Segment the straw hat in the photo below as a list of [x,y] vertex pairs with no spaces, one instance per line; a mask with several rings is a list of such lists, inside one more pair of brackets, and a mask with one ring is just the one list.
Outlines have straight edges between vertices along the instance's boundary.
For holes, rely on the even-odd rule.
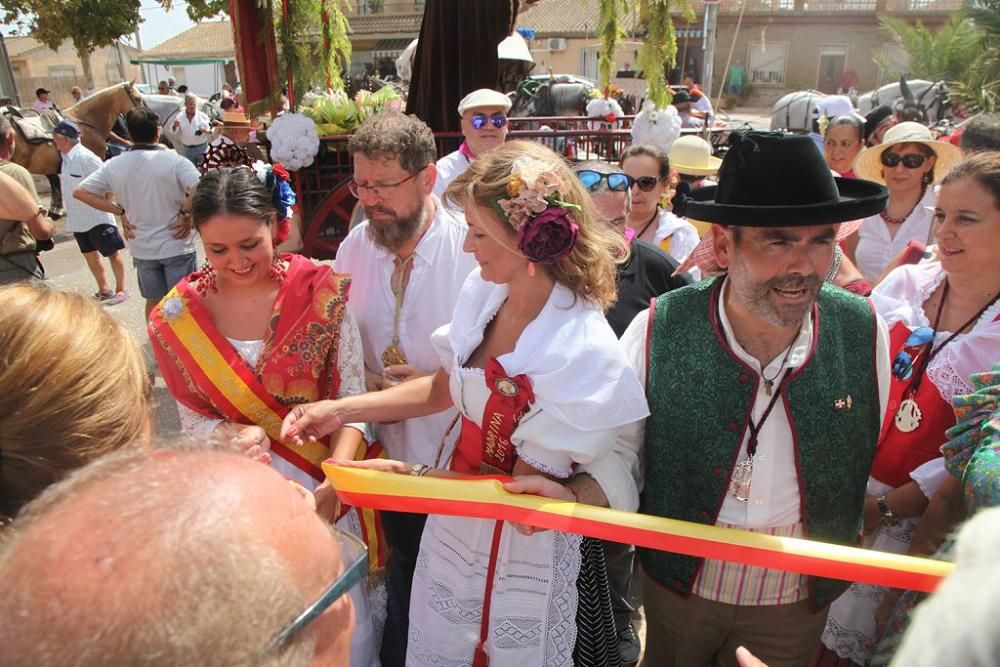
[[885,133],[882,143],[865,149],[856,158],[853,166],[857,177],[883,184],[885,183],[882,173],[881,155],[889,146],[907,143],[919,143],[927,146],[937,155],[933,171],[933,182],[939,182],[962,158],[961,152],[955,145],[935,140],[927,127],[915,122],[902,122],[892,127]]
[[670,164],[681,174],[697,176],[704,176],[716,174],[723,160],[712,155],[712,149],[710,144],[700,137],[693,135],[687,135],[679,137],[674,143],[669,154]]

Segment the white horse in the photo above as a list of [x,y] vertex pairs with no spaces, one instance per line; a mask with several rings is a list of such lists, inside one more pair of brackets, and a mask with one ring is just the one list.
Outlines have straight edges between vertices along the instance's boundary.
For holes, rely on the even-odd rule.
[[943,81],[930,82],[926,80],[917,79],[888,84],[857,98],[859,113],[866,114],[878,106],[887,105],[895,109],[900,108],[905,120],[914,120],[926,124],[934,124],[948,117],[950,112],[947,86]]
[[[866,114],[879,105],[889,105],[905,120],[913,120],[929,125],[939,122],[949,115],[948,92],[944,82],[920,80],[904,81],[887,85],[859,96],[857,104],[859,113]],[[772,109],[770,126],[772,130],[784,130],[809,133],[813,131],[813,122],[819,118],[826,95],[817,90],[792,92],[778,99]]]
[[825,94],[814,90],[789,93],[778,99],[772,109],[770,130],[785,130],[798,133],[808,133],[813,131],[813,122],[819,118]]
[[[174,147],[180,145],[179,133],[172,130],[173,122],[184,109],[184,98],[175,95],[143,94],[142,99],[144,105],[157,113],[161,127],[161,137]],[[210,120],[214,120],[221,115],[219,109],[211,102],[203,98],[198,97],[198,107],[209,116]]]

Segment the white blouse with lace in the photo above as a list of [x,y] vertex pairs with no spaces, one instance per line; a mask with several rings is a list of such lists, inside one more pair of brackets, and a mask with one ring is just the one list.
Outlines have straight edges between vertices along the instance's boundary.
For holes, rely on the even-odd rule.
[[[340,375],[340,385],[336,398],[340,398],[365,393],[365,385],[362,346],[358,326],[349,310],[345,309],[341,327],[341,333],[338,350],[338,371]],[[214,430],[226,420],[206,417],[177,402],[182,433],[198,440],[206,440],[212,437]],[[288,479],[292,479],[311,490],[318,486],[318,482],[297,467],[276,456],[272,456],[271,466]],[[255,368],[263,348],[264,340],[243,341],[226,338],[250,368]],[[365,423],[347,424],[365,434]]]
[[[512,352],[497,357],[509,377],[524,373],[530,379],[535,400],[510,437],[521,460],[555,477],[564,478],[600,460],[613,457],[615,427],[647,416],[644,393],[600,310],[573,296],[567,288],[557,285],[541,313],[524,329]],[[576,636],[577,580],[581,559],[581,536],[549,530],[528,537],[503,524],[492,591],[487,651],[493,664],[527,666],[570,665]],[[495,521],[433,515],[427,518],[412,586],[407,666],[468,666],[479,637],[485,585]],[[484,281],[476,268],[463,285],[451,324],[436,331],[432,340],[447,371],[452,400],[464,417],[480,425],[489,392],[482,369],[465,367],[465,362],[482,342],[486,328],[508,296],[507,287]]]

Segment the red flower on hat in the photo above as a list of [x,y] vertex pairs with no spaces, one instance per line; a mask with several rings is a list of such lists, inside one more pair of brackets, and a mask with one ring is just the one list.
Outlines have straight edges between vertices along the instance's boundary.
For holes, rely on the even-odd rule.
[[289,172],[284,168],[281,164],[275,163],[272,168],[274,176],[281,181],[288,182],[290,178]]

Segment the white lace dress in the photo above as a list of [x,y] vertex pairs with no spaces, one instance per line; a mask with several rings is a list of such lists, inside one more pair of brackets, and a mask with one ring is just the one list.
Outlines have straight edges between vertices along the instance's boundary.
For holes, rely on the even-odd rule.
[[[512,352],[498,358],[509,376],[525,374],[531,379],[536,401],[517,426],[511,438],[521,460],[560,479],[570,477],[576,464],[584,464],[611,454],[616,426],[642,419],[648,414],[643,391],[602,314],[558,284],[541,314],[525,329]],[[580,536],[550,530],[526,537],[507,524],[503,526],[492,593],[487,651],[491,667],[534,667],[572,664],[576,636],[577,580],[581,565]],[[431,515],[425,527],[413,581],[407,660],[408,667],[471,665],[480,630],[494,521]],[[507,297],[507,287],[482,281],[477,268],[466,281],[451,324],[437,330],[433,339],[449,377],[452,400],[464,417],[480,425],[489,394],[483,371],[462,365],[483,340],[484,330]]]
[[[958,336],[934,357],[927,369],[926,376],[947,403],[956,395],[972,393],[970,379],[973,374],[989,370],[1000,357],[1000,322],[994,321],[1000,314],[1000,300],[982,315],[969,332]],[[874,612],[884,598],[886,588],[863,584],[854,584],[832,604],[822,639],[826,647],[858,664],[865,664],[872,654],[876,642]],[[932,325],[923,310],[924,303],[946,277],[938,261],[898,267],[876,288],[871,297],[877,311],[890,329],[900,321],[911,329]],[[903,520],[895,527],[880,528],[866,538],[863,547],[891,553],[906,553],[919,521],[918,517]],[[915,469],[910,476],[929,499],[948,475],[942,458],[935,458]],[[870,477],[866,493],[876,497],[887,494],[894,487]],[[935,337],[935,345],[940,345],[951,333],[941,331]]]
[[[356,586],[351,590],[356,619],[356,626],[351,645],[351,667],[380,667],[379,650],[384,625],[386,596],[384,584],[372,587]],[[340,375],[340,385],[337,398],[365,393],[362,346],[358,327],[349,310],[345,309],[338,351],[338,371]],[[193,438],[208,440],[214,430],[223,420],[204,416],[177,402],[182,431]],[[271,467],[287,478],[295,481],[312,492],[320,483],[293,464],[272,453]],[[263,340],[242,341],[226,338],[251,369],[255,368],[264,344]],[[356,512],[349,512],[336,523],[341,528],[361,537],[361,528]],[[349,424],[349,426],[366,432],[365,424]]]

